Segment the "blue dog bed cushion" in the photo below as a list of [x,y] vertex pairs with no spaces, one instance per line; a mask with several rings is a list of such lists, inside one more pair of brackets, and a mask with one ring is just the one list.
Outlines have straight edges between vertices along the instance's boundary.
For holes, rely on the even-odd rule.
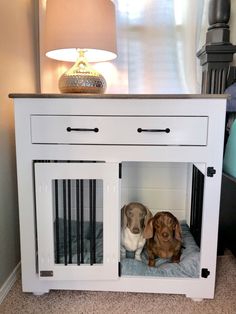
[[[183,222],[181,224],[183,240],[183,247],[181,257],[179,263],[171,263],[169,259],[164,259],[158,258],[156,261],[155,267],[148,267],[148,259],[146,250],[144,249],[141,255],[142,261],[138,261],[134,259],[134,252],[127,252],[126,256],[127,257],[121,260],[121,276],[147,276],[170,277],[199,277],[199,265],[200,257],[199,248],[195,242],[187,224]],[[103,227],[102,223],[98,222],[96,224],[96,263],[103,263]],[[83,247],[83,264],[90,264],[90,259],[90,226],[89,222],[84,222]],[[72,264],[77,264],[77,258],[76,221],[71,221],[71,230]],[[59,242],[59,249],[60,259],[59,263],[64,263],[64,238],[60,235]],[[62,218],[59,221],[59,234],[64,235],[64,224]]]
[[135,260],[132,252],[127,252],[126,257],[121,260],[121,275],[126,276],[142,276],[175,277],[188,277],[195,278],[199,277],[200,251],[191,233],[187,224],[183,222],[181,223],[183,242],[183,247],[181,257],[179,263],[172,263],[169,259],[157,258],[156,260],[155,267],[148,267],[148,257],[145,248],[141,254],[142,261]]

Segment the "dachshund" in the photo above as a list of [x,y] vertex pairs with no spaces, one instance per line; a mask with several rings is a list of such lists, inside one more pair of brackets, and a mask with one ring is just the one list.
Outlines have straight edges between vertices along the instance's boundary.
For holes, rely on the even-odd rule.
[[143,232],[147,222],[151,217],[152,219],[152,214],[150,210],[142,204],[137,202],[132,202],[127,205],[124,205],[121,210],[121,256],[124,257],[126,256],[126,251],[135,252],[135,259],[141,261],[141,253],[146,242],[143,236]]
[[171,262],[178,263],[180,260],[182,245],[182,233],[180,225],[177,219],[174,215],[167,211],[163,211],[155,214],[155,216],[149,220],[146,226],[143,234],[145,239],[147,239],[146,246],[148,257],[148,265],[154,268],[155,264],[155,257],[166,258],[171,258]]

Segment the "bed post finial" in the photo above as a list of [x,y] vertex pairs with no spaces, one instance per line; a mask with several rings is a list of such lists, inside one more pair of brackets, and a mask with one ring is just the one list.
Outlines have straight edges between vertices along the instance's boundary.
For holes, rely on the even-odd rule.
[[230,11],[231,1],[229,0],[210,0],[209,5],[208,16],[209,26],[208,31],[206,37],[206,43],[221,43],[225,44],[230,43],[230,32],[228,23],[230,18]]
[[210,0],[209,3],[208,19],[210,27],[208,28],[226,27],[228,28],[229,26],[227,25],[229,21],[230,17],[230,14],[231,0]]

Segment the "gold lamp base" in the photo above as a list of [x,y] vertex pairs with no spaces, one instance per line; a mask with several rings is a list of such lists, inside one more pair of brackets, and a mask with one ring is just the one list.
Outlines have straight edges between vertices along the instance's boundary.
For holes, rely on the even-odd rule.
[[106,83],[105,79],[101,74],[91,67],[85,57],[85,50],[79,50],[79,55],[77,60],[75,64],[59,78],[59,90],[63,93],[84,93],[103,94],[106,89]]

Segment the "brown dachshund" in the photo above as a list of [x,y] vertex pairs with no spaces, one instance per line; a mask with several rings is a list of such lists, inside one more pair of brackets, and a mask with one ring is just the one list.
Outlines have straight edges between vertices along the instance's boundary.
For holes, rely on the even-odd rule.
[[182,237],[180,225],[176,217],[171,213],[166,211],[162,211],[155,214],[155,216],[149,220],[144,230],[143,234],[145,239],[147,239],[146,246],[147,251],[148,255],[148,266],[155,266],[155,257],[166,258],[171,258],[171,261],[177,263],[180,261],[182,242]]

